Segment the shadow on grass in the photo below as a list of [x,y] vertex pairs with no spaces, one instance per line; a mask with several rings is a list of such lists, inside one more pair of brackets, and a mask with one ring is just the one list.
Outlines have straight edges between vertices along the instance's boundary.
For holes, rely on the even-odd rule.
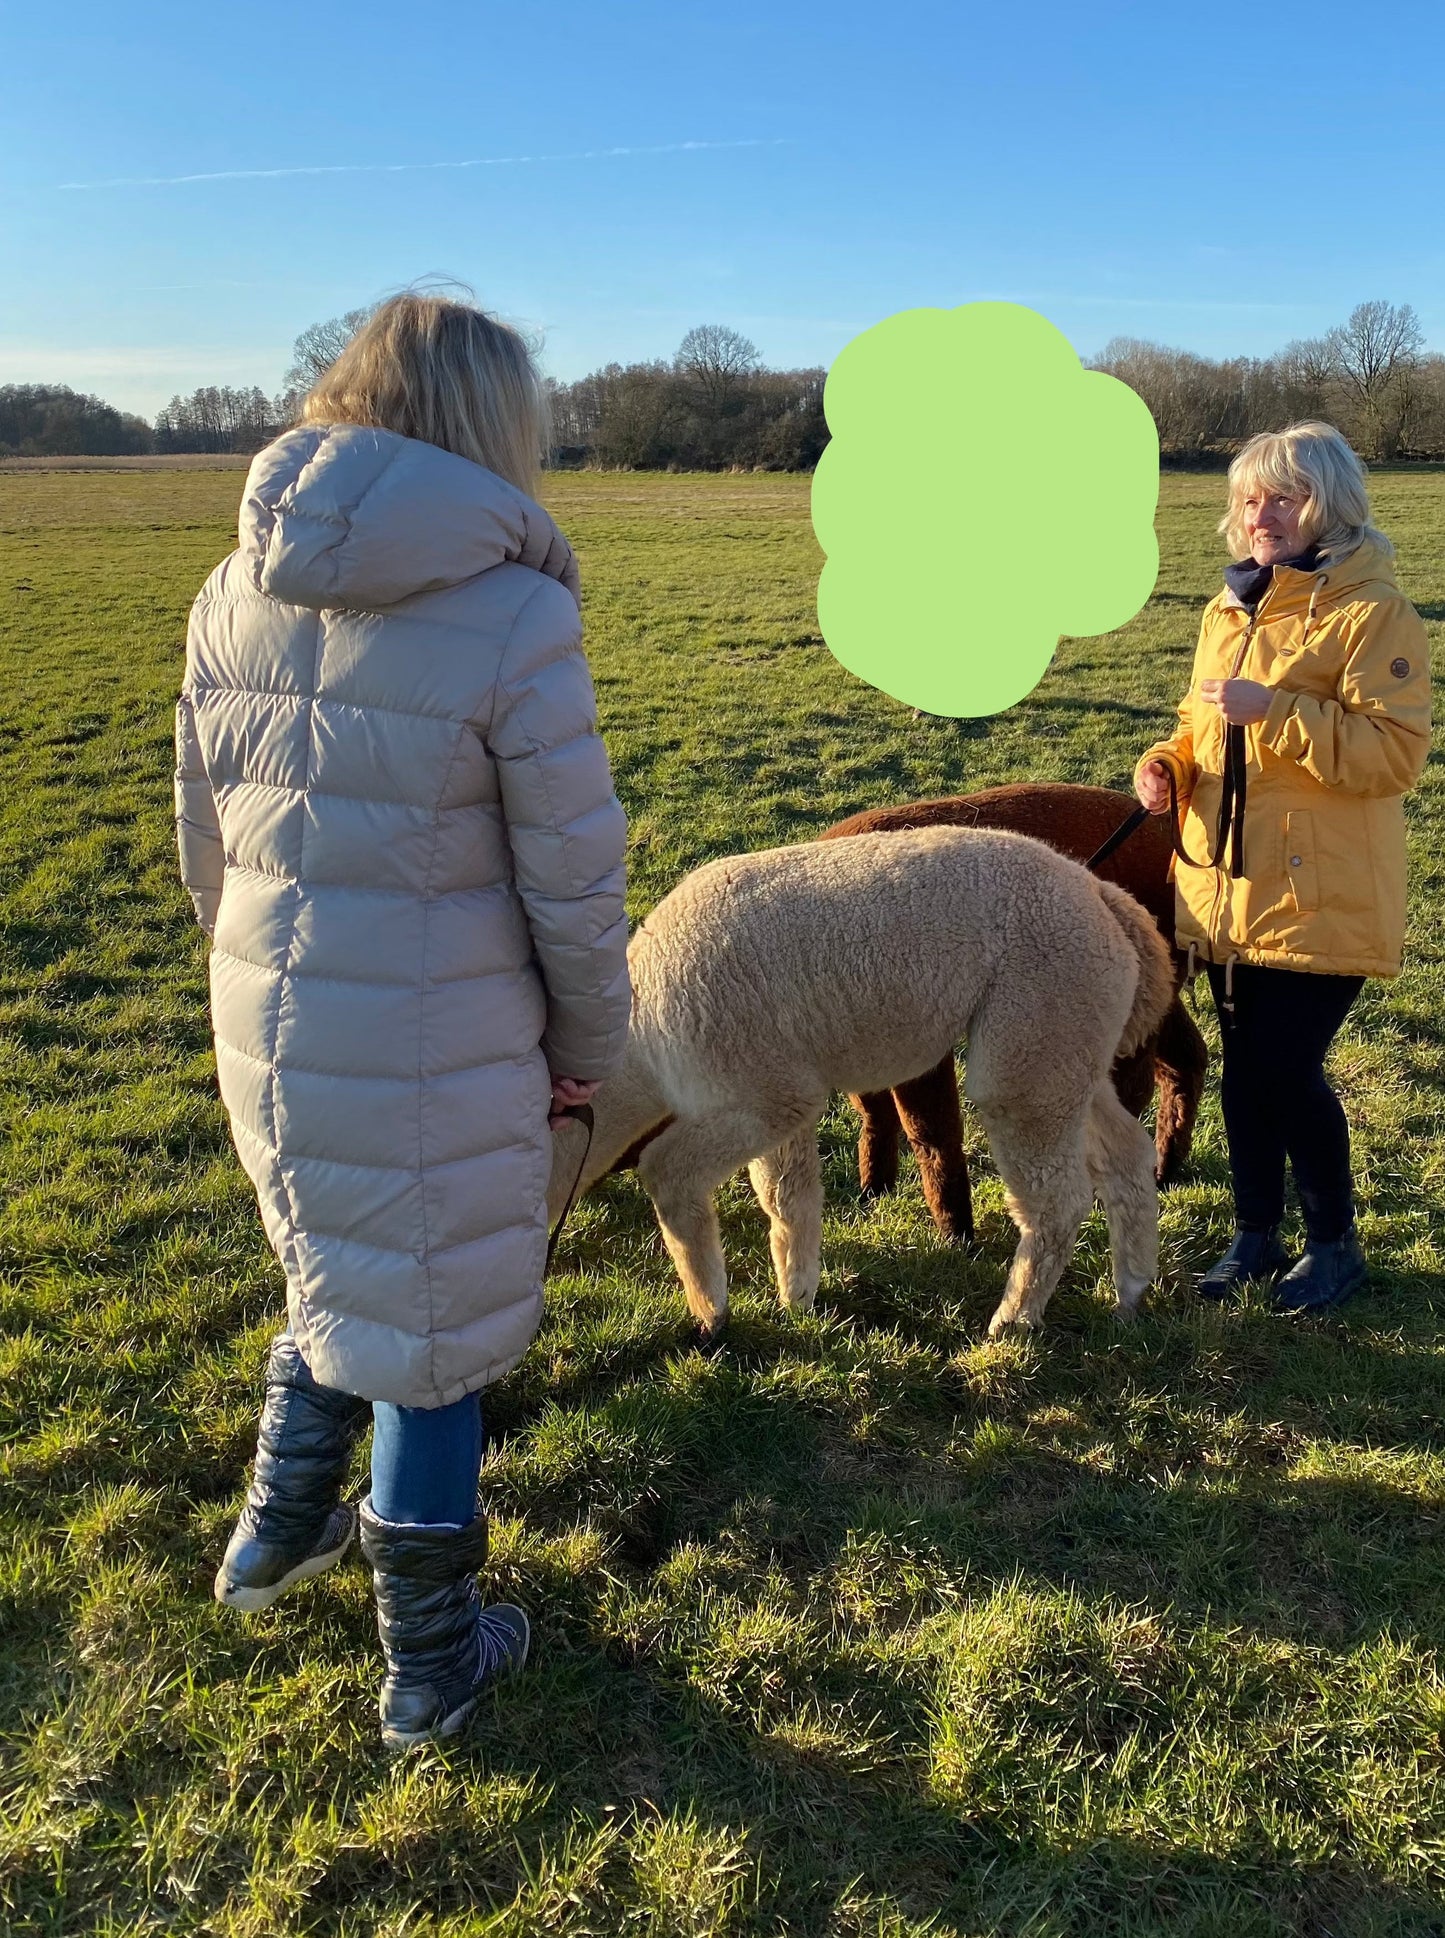
[[[928,1697],[901,1678],[835,1667],[799,1684],[806,1717],[789,1715],[776,1690],[764,1720],[700,1686],[679,1663],[660,1673],[614,1651],[596,1705],[595,1755],[612,1773],[608,1811],[627,1825],[685,1816],[724,1849],[742,1839],[763,1883],[755,1916],[727,1929],[816,1935],[894,1929],[893,1917],[999,1934],[1106,1934],[1164,1932],[1179,1938],[1430,1938],[1445,1932],[1445,1917],[1432,1894],[1399,1886],[1350,1858],[1302,1863],[1273,1845],[1264,1827],[1234,1833],[1240,1854],[1221,1857],[1181,1842],[1094,1833],[1068,1819],[1065,1798],[1051,1835],[1038,1824],[1021,1827],[1019,1802],[999,1797],[998,1771],[979,1770],[975,1802],[964,1771],[957,1803],[935,1793],[928,1780],[929,1743],[937,1726]],[[541,1767],[562,1822],[598,1824],[606,1819],[561,1745],[533,1742],[519,1755],[508,1727],[509,1699],[503,1696],[485,1724],[487,1744],[458,1752],[524,1782]],[[1146,1718],[1126,1697],[1123,1707],[1086,1732],[1091,1759],[1103,1762]],[[864,1752],[806,1721],[807,1712],[867,1718],[869,1748]]]

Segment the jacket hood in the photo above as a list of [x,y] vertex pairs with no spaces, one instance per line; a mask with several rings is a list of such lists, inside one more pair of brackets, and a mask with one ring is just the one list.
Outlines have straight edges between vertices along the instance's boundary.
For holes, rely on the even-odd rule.
[[1322,563],[1311,577],[1318,578],[1323,575],[1323,591],[1337,597],[1370,583],[1397,587],[1393,558],[1374,540],[1367,537],[1352,551],[1337,561]]
[[517,561],[557,579],[578,598],[576,559],[550,517],[540,506],[495,473],[436,446],[373,427],[341,424],[306,426],[289,431],[258,454],[249,470],[239,519],[239,549],[245,568],[260,591],[286,603],[305,607],[367,609],[464,582],[505,561]]

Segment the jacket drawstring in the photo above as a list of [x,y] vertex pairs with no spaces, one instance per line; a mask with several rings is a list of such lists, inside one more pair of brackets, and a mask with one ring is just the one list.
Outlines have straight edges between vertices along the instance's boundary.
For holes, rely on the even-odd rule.
[[1224,971],[1224,994],[1222,1007],[1229,1019],[1230,1026],[1233,1026],[1235,1009],[1233,987],[1233,981],[1235,965],[1241,959],[1238,951],[1233,951],[1227,958]]

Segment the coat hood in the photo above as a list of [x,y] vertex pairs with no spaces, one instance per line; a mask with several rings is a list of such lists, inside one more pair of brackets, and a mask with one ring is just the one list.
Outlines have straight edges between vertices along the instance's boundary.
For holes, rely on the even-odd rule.
[[505,561],[519,562],[558,580],[578,597],[577,565],[568,545],[545,510],[495,473],[431,444],[370,427],[340,424],[298,427],[260,451],[249,470],[240,513],[239,548],[246,571],[259,590],[288,604],[306,607],[368,609],[464,582]]

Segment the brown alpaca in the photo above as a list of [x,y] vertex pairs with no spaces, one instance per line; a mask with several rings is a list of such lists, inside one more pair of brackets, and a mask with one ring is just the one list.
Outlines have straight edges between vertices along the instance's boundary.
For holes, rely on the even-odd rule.
[[[851,1098],[863,1119],[858,1152],[860,1184],[868,1196],[890,1191],[897,1183],[900,1129],[905,1133],[917,1160],[926,1201],[943,1238],[968,1243],[974,1236],[970,1182],[965,1155],[954,1061],[951,1053],[925,1074],[892,1089]],[[962,826],[1027,834],[1074,859],[1086,862],[1125,820],[1136,804],[1132,797],[1103,787],[1020,782],[961,796],[865,810],[825,830],[819,840],[934,826]],[[1127,1110],[1139,1117],[1157,1085],[1155,1180],[1162,1185],[1175,1179],[1187,1158],[1207,1068],[1206,1044],[1177,994],[1157,1031],[1138,1049],[1114,1064],[1113,1083]],[[1174,942],[1174,889],[1170,874],[1171,848],[1166,821],[1152,816],[1098,869],[1099,878],[1119,885],[1150,912],[1171,949]]]

